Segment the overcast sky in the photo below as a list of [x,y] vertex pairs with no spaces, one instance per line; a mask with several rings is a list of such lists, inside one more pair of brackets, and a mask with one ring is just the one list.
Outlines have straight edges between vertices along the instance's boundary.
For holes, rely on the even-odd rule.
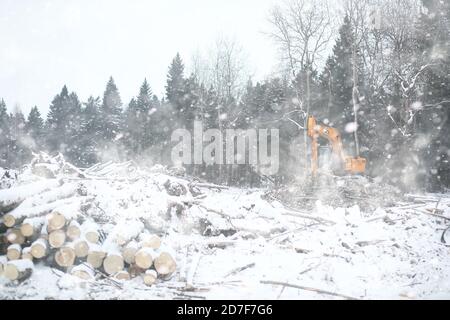
[[32,106],[37,105],[46,114],[51,101],[66,83],[70,90],[76,91],[83,102],[90,95],[102,95],[107,81],[110,75],[114,76],[124,103],[128,103],[132,96],[136,95],[142,81],[146,76],[153,90],[160,98],[163,94],[168,65],[178,51],[189,65],[193,52],[213,44],[218,34],[234,37],[243,45],[256,80],[262,79],[276,67],[276,53],[273,43],[261,32],[267,29],[267,15],[276,0],[48,0],[0,0],[0,97],[4,98],[11,111],[17,104],[26,114]]

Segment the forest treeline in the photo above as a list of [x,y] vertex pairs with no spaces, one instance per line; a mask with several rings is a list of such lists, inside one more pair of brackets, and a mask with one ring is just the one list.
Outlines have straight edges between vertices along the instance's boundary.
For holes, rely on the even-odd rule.
[[[17,168],[28,162],[34,152],[45,150],[51,153],[61,152],[75,165],[85,168],[105,159],[131,159],[171,165],[171,133],[178,128],[192,129],[194,120],[201,120],[205,130],[209,128],[227,129],[276,128],[280,130],[280,171],[275,177],[261,177],[254,167],[241,165],[191,166],[186,168],[190,174],[219,183],[256,186],[265,178],[283,184],[305,173],[304,129],[307,116],[312,114],[321,121],[341,131],[346,152],[351,155],[358,153],[368,159],[368,174],[403,187],[418,187],[434,190],[450,187],[450,6],[447,1],[431,0],[408,0],[380,1],[376,9],[366,1],[348,0],[343,8],[343,18],[336,23],[331,12],[318,2],[307,7],[307,1],[293,0],[271,10],[269,22],[272,28],[268,38],[280,49],[281,72],[255,84],[250,78],[242,79],[243,66],[234,43],[225,41],[219,44],[217,54],[207,62],[197,60],[192,72],[187,73],[182,57],[177,53],[169,67],[164,97],[156,97],[146,79],[136,91],[137,96],[127,103],[122,100],[114,79],[110,77],[102,97],[91,96],[85,102],[66,86],[53,98],[47,115],[42,115],[36,106],[26,116],[18,109],[8,113],[6,102],[0,98],[0,167]],[[325,55],[327,62],[320,67],[317,61]],[[331,53],[323,49],[333,41]],[[357,131],[358,145],[354,144]]]

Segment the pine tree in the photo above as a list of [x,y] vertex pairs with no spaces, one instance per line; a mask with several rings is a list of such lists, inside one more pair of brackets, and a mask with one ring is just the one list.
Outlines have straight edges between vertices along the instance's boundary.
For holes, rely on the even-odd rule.
[[167,101],[173,105],[177,110],[182,111],[185,106],[184,104],[185,88],[184,65],[180,56],[178,52],[170,65],[169,70],[167,77],[166,94]]
[[74,164],[78,164],[82,158],[82,148],[80,145],[80,140],[82,132],[82,123],[81,104],[77,96],[74,92],[70,93],[65,85],[60,93],[53,100],[47,118],[46,128],[47,134],[47,140],[48,146],[51,152],[60,152],[68,157]]
[[127,150],[131,153],[131,157],[141,152],[141,143],[142,129],[139,123],[139,112],[136,99],[134,97],[130,102],[125,112],[125,123],[124,127],[125,135],[125,142]]
[[101,140],[101,130],[102,120],[100,115],[101,99],[97,97],[90,96],[84,106],[81,113],[81,117],[80,140],[79,144],[83,154],[79,160],[80,165],[84,166],[88,166],[92,165],[98,161],[99,143]]
[[111,76],[108,82],[104,93],[103,102],[101,110],[102,120],[103,125],[102,128],[102,137],[106,142],[110,142],[114,141],[119,134],[122,128],[122,104],[119,92],[117,87],[112,77]]
[[36,144],[36,146],[42,146],[42,144],[44,136],[44,121],[37,107],[38,106],[34,106],[31,110],[28,116],[26,126],[26,131],[29,136],[33,139]]
[[22,112],[19,108],[16,108],[13,113],[9,115],[11,125],[10,130],[11,133],[10,136],[11,137],[9,149],[11,152],[9,155],[10,157],[8,161],[10,165],[14,167],[18,167],[29,161],[31,154],[30,146],[26,138],[26,123],[25,118]]
[[152,102],[153,98],[153,94],[151,89],[146,79],[145,79],[141,87],[137,100],[137,107],[140,114],[138,118],[139,122],[139,126],[141,131],[141,140],[140,142],[142,150],[146,150],[153,144],[152,129],[152,125],[156,125],[155,123],[151,123],[152,114],[153,110],[153,104]]

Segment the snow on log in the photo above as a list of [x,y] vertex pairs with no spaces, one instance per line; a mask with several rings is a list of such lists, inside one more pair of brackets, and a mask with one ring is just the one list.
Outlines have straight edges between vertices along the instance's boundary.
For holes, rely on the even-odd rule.
[[59,249],[58,250],[55,255],[55,261],[59,267],[67,268],[73,266],[76,258],[75,251],[73,247],[73,245],[69,244],[64,246]]
[[60,186],[60,182],[55,179],[49,179],[45,180],[42,180],[25,185],[8,189],[0,190],[0,212],[6,213],[16,207],[28,198],[32,196],[54,188]]
[[26,260],[28,260],[33,261],[33,257],[31,253],[31,247],[27,247],[22,250],[22,254],[21,259]]
[[22,250],[21,246],[18,244],[13,244],[9,246],[7,250],[7,256],[8,260],[19,260],[21,256]]
[[[112,242],[120,246],[123,246],[131,240],[138,237],[144,229],[144,225],[142,222],[135,220],[121,220],[116,222],[116,224],[109,234],[107,241]],[[126,228],[123,227],[126,226]]]
[[81,238],[76,240],[73,243],[76,257],[79,258],[86,258],[89,252],[89,245],[87,241]]
[[4,269],[4,276],[8,279],[12,281],[19,280],[24,280],[29,277],[31,276],[33,269],[33,263],[29,260],[15,260],[13,261],[9,261]]
[[47,216],[48,223],[47,228],[48,232],[52,232],[58,230],[63,229],[66,224],[66,220],[65,216],[57,211],[53,211],[52,213]]
[[68,238],[73,241],[79,239],[81,235],[81,227],[79,223],[77,221],[73,220],[68,225],[66,233]]
[[64,244],[66,240],[66,235],[64,230],[57,230],[50,232],[48,241],[50,245],[51,248],[61,248]]
[[104,270],[108,275],[112,275],[124,269],[124,260],[120,253],[109,253],[103,262],[103,266]]
[[91,266],[85,263],[83,263],[79,265],[72,268],[70,273],[74,276],[79,278],[83,280],[91,280],[95,278],[95,275],[93,269],[95,269]]
[[154,266],[159,275],[165,276],[169,276],[175,272],[177,267],[173,250],[170,249],[166,247],[160,249],[158,252],[158,255],[154,262]]
[[144,269],[149,269],[153,264],[154,258],[155,260],[156,255],[153,249],[149,248],[140,248],[142,249],[138,250],[135,256],[135,262],[138,267]]
[[20,225],[20,230],[23,235],[24,236],[28,238],[38,234],[41,232],[41,229],[45,222],[45,219],[42,217],[36,217],[34,218],[28,218],[23,221],[21,227]]
[[139,248],[139,246],[137,242],[135,241],[130,241],[122,250],[122,255],[124,259],[124,261],[128,264],[134,264],[135,262],[135,256]]
[[151,286],[156,283],[157,277],[157,272],[154,270],[147,270],[143,276],[143,280],[145,285],[150,286]]
[[20,207],[24,208],[28,207],[29,208],[44,205],[58,200],[65,199],[72,197],[77,193],[78,187],[76,184],[66,183],[59,187],[55,187],[51,188],[44,192],[40,193],[28,198],[21,203]]
[[21,245],[25,243],[25,238],[22,234],[19,228],[12,228],[10,230],[9,228],[6,234],[6,237],[9,243],[14,244],[19,244]]
[[39,259],[41,259],[47,256],[49,252],[49,248],[48,244],[46,240],[41,238],[41,239],[36,240],[31,246],[31,254],[34,258]]
[[160,248],[161,244],[161,240],[157,235],[153,235],[145,234],[140,237],[141,242],[140,243],[141,248],[142,247],[145,247],[157,250],[158,249]]
[[94,268],[99,268],[101,267],[106,256],[106,252],[99,246],[94,244],[90,244],[89,252],[87,258],[87,262]]
[[22,222],[25,218],[40,217],[44,216],[47,214],[60,207],[73,206],[80,206],[82,202],[87,200],[87,197],[72,197],[74,198],[63,199],[59,200],[49,203],[33,207],[20,206],[15,209],[7,214],[3,217],[4,223],[7,227],[12,227]]

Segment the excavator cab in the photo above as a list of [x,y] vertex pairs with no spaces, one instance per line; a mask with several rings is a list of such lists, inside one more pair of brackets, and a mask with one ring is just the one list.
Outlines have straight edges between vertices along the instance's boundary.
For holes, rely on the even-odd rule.
[[362,174],[365,172],[366,164],[366,159],[359,157],[350,157],[345,155],[340,134],[337,129],[319,124],[313,116],[308,117],[307,133],[311,140],[311,161],[312,175],[315,176],[317,175],[319,161],[318,156],[319,147],[318,146],[318,138],[321,137],[327,139],[331,145],[332,152],[340,163],[339,166],[348,174]]

